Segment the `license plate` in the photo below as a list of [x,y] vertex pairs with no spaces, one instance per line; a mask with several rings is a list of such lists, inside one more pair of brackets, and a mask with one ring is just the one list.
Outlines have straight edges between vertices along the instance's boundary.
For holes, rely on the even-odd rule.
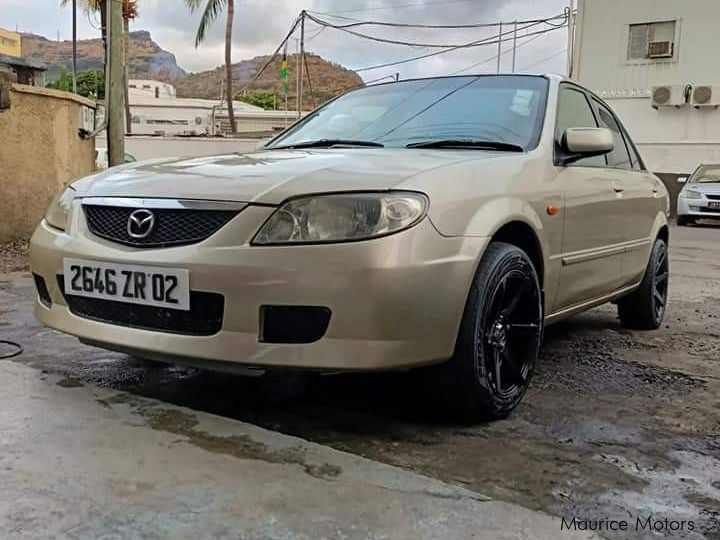
[[124,302],[186,311],[190,309],[189,286],[189,270],[183,269],[110,263],[77,259],[64,259],[64,286],[66,294]]
[[713,209],[720,210],[720,201],[716,202],[709,202],[708,204],[710,209]]

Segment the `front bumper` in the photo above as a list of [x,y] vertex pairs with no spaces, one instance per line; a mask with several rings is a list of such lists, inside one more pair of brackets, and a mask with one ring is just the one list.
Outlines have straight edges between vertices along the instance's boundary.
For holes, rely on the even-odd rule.
[[720,219],[720,210],[710,209],[708,207],[710,202],[719,202],[715,200],[711,201],[705,197],[698,199],[689,199],[681,195],[678,197],[677,210],[677,216],[690,217],[709,219]]
[[[45,279],[52,302],[51,308],[36,300],[35,315],[43,324],[97,345],[182,363],[225,362],[261,367],[291,367],[326,370],[367,370],[396,369],[440,361],[451,356],[476,263],[489,239],[442,237],[427,218],[408,231],[369,241],[323,245],[256,247],[249,244],[253,234],[273,209],[265,207],[248,207],[218,232],[200,244],[162,249],[137,249],[105,241],[88,232],[82,211],[74,211],[68,234],[54,229],[43,222],[32,237],[30,261],[32,271]],[[71,313],[58,283],[65,257],[124,263],[186,268],[190,271],[190,290],[219,293],[226,299],[221,330],[212,336],[191,336],[119,326],[80,317]],[[315,342],[301,344],[267,343],[259,341],[261,305],[324,306],[332,313],[325,335]]]

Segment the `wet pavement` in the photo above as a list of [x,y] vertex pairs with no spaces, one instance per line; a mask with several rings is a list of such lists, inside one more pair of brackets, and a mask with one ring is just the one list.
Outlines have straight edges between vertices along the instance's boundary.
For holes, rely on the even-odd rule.
[[[311,376],[287,374],[255,379],[174,366],[148,365],[118,354],[93,349],[38,325],[29,314],[33,292],[29,278],[20,274],[0,276],[0,338],[20,340],[27,352],[9,362],[26,365],[64,391],[95,388],[142,400],[150,398],[182,412],[156,412],[143,417],[149,429],[180,437],[204,451],[243,456],[277,464],[277,459],[249,439],[198,435],[196,421],[188,412],[209,413],[297,437],[434,478],[491,497],[568,519],[628,519],[632,528],[626,532],[602,531],[608,539],[649,538],[720,539],[720,227],[673,228],[671,244],[671,302],[664,327],[656,332],[638,332],[621,329],[613,306],[604,306],[548,329],[540,365],[524,402],[509,420],[481,425],[460,424],[439,413],[432,396],[420,391],[416,374]],[[295,456],[288,459],[312,477],[328,482],[339,473],[332,465],[306,464]],[[648,525],[635,528],[637,518]]]

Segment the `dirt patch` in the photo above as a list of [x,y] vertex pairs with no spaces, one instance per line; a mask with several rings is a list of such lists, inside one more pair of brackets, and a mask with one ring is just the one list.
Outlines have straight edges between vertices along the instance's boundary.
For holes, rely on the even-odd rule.
[[24,271],[29,269],[28,259],[29,247],[29,240],[18,240],[12,242],[0,243],[0,273],[6,273]]

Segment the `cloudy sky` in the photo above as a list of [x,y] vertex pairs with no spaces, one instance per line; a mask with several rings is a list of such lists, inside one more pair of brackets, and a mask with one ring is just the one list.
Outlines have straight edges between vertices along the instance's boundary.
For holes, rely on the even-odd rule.
[[[535,19],[561,14],[568,4],[568,0],[236,0],[233,48],[234,61],[272,52],[285,35],[296,16],[303,9],[328,15],[317,15],[335,23],[344,23],[364,20],[432,24],[464,24]],[[222,63],[224,22],[217,21],[205,42],[197,50],[193,44],[199,14],[189,14],[182,0],[138,0],[140,17],[132,23],[132,30],[148,30],[159,45],[175,54],[179,65],[190,72],[212,68]],[[306,49],[352,69],[356,69],[413,57],[438,50],[370,42],[331,28],[322,29],[309,21],[306,28]],[[60,0],[0,0],[0,27],[41,34],[51,39],[69,39],[71,35],[71,13],[69,8],[60,8]],[[367,82],[399,71],[401,78],[446,74],[466,69],[463,73],[495,71],[497,45],[458,50],[395,67],[360,72]],[[520,39],[517,54],[518,70],[562,72],[565,68],[566,30],[560,29],[538,37]],[[380,37],[433,44],[458,44],[483,39],[495,33],[496,29],[433,30],[363,27],[356,30]],[[97,21],[80,14],[79,37],[98,37]],[[511,43],[506,43],[502,57],[502,70],[511,71]],[[290,50],[294,49],[297,42],[290,40]]]

